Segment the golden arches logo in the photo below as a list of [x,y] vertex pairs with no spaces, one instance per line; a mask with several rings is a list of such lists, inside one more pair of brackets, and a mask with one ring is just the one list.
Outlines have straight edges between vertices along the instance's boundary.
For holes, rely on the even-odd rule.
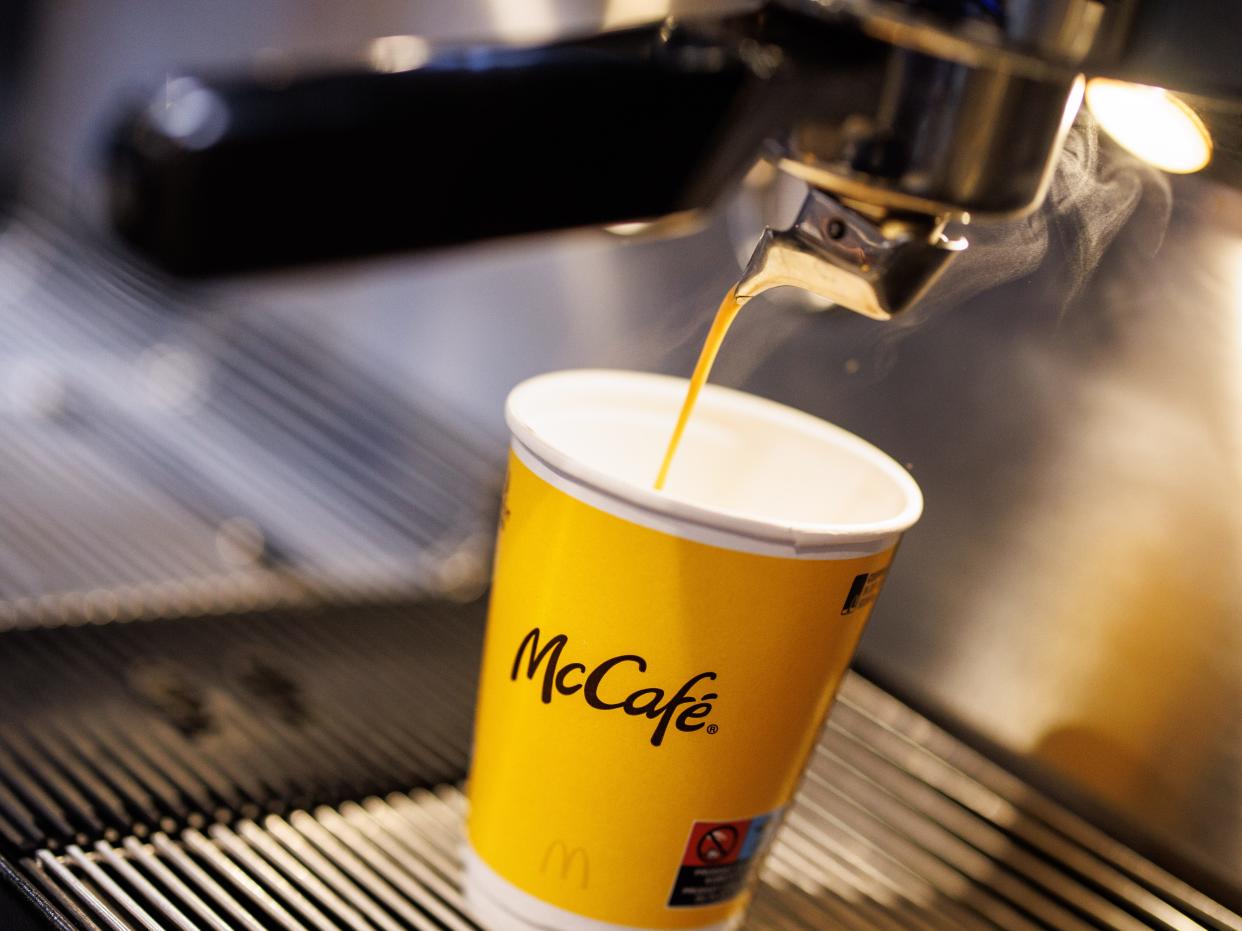
[[579,880],[579,888],[586,889],[589,883],[589,858],[584,848],[578,847],[570,848],[563,840],[554,840],[545,851],[540,871],[546,874],[556,857],[559,862],[559,875],[562,880],[568,881],[575,865],[580,863]]

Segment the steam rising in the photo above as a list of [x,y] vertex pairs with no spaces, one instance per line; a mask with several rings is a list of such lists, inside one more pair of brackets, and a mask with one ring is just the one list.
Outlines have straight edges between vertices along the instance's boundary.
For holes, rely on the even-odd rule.
[[[1167,176],[1102,138],[1094,119],[1084,109],[1074,125],[1059,160],[1047,198],[1038,210],[1020,220],[978,223],[951,230],[951,235],[965,235],[970,244],[918,305],[889,323],[876,324],[870,369],[880,377],[893,359],[894,342],[935,314],[952,313],[955,308],[1001,285],[1038,274],[1042,299],[1060,307],[1067,314],[1112,246],[1132,261],[1148,261],[1159,249],[1171,215],[1172,199]],[[757,299],[752,311],[739,316],[737,338],[727,342],[715,379],[730,384],[743,384],[770,355],[806,329],[823,323],[818,313],[773,313],[766,294]],[[703,318],[696,317],[696,335]],[[784,288],[775,295],[789,294]]]
[[1097,124],[1085,109],[1075,124],[1062,153],[1045,203],[1034,213],[1020,221],[980,224],[963,228],[970,244],[926,297],[914,320],[937,308],[959,304],[984,291],[1035,272],[1052,251],[1063,272],[1058,295],[1065,309],[1080,293],[1106,252],[1124,228],[1128,247],[1148,259],[1159,250],[1171,211],[1171,192],[1165,175],[1111,144],[1102,144]]

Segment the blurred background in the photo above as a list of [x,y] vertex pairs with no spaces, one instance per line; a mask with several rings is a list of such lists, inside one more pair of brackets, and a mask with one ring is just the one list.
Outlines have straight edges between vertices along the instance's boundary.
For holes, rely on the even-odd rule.
[[[779,198],[760,173],[694,228],[671,237],[621,236],[597,229],[201,282],[170,278],[133,255],[105,228],[100,177],[103,134],[123,100],[185,68],[225,69],[288,56],[334,61],[384,36],[412,33],[439,40],[531,39],[655,17],[668,4],[545,0],[401,3],[74,0],[42,5],[11,0],[0,14],[0,124],[6,197],[0,240],[0,627],[27,629],[101,620],[284,609],[317,597],[383,601],[422,591],[467,600],[483,590],[503,446],[502,399],[521,378],[559,367],[605,366],[687,374],[713,311]],[[828,309],[786,289],[755,299],[741,316],[712,378],[819,414],[867,438],[907,465],[926,493],[926,516],[908,537],[863,641],[857,666],[876,682],[1140,851],[1227,902],[1242,901],[1242,494],[1242,194],[1227,184],[1240,152],[1218,147],[1216,173],[1171,179],[1125,155],[1081,116],[1046,205],[1032,218],[965,230],[973,248],[912,315],[887,324]]]

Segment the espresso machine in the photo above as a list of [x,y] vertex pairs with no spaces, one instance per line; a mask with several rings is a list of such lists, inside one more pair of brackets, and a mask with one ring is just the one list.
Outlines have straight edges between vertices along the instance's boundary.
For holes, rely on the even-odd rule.
[[[200,5],[172,11],[148,0],[11,6],[0,113],[0,173],[7,191],[0,246],[0,670],[0,924],[23,929],[477,929],[456,885],[471,707],[504,442],[498,419],[505,390],[529,373],[598,364],[686,374],[709,310],[731,284],[749,299],[715,377],[829,418],[894,453],[925,488],[927,511],[877,609],[788,823],[774,845],[750,921],[753,928],[1242,928],[1242,729],[1240,421],[1242,213],[1237,7],[1229,3],[790,0],[769,4],[567,3]],[[1215,151],[1203,172],[1173,178],[1125,152],[1082,105],[1088,78],[1163,88],[1192,112]]]

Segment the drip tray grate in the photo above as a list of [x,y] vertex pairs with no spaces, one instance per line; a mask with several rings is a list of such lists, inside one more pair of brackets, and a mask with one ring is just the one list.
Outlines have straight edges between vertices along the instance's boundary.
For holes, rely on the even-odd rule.
[[224,614],[284,607],[403,602],[430,595],[472,597],[485,585],[503,446],[423,390],[415,397],[392,386],[378,361],[348,351],[322,328],[233,294],[160,277],[91,235],[80,217],[48,218],[26,210],[0,227],[0,530],[0,628]]
[[[1146,861],[972,751],[856,674],[847,682],[796,802],[770,852],[747,927],[774,929],[1018,929],[1242,929],[1242,919]],[[51,900],[83,929],[332,930],[343,929],[478,929],[461,897],[459,850],[466,800],[453,784],[183,829],[34,851],[21,862]]]

